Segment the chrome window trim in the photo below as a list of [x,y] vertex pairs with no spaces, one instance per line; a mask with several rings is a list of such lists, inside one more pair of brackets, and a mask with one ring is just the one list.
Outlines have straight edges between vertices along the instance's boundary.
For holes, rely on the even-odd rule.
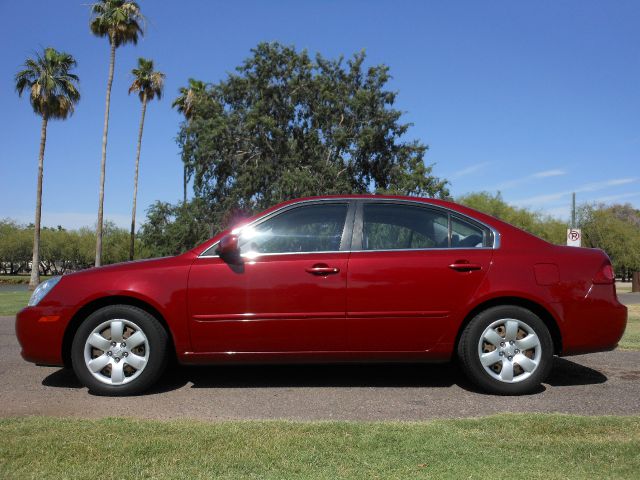
[[[290,255],[299,255],[322,254],[347,254],[353,252],[350,250],[334,250],[330,251],[322,251],[300,252],[293,252],[271,253],[264,253],[254,256],[245,254],[241,254],[240,257],[250,260],[267,256]],[[196,258],[219,258],[219,255],[200,255]]]
[[[243,229],[257,225],[264,222],[281,213],[299,206],[326,202],[331,203],[345,204],[347,207],[345,222],[343,229],[343,235],[348,222],[353,220],[350,215],[350,208],[355,198],[348,198],[335,197],[337,198],[316,199],[304,200],[287,205],[275,210],[264,216],[257,219],[250,223],[244,225],[238,229],[233,229],[230,233],[238,233]],[[346,250],[319,251],[303,252],[262,253],[258,256],[273,255],[300,254],[327,253],[332,253],[351,252],[350,248]],[[220,255],[206,255],[206,253],[218,245],[220,241],[217,241],[196,258],[215,258]],[[246,254],[240,256],[246,258]]]
[[501,233],[493,227],[475,218],[447,207],[414,200],[387,198],[364,198],[359,200],[363,203],[403,203],[410,204],[425,208],[429,208],[439,210],[444,214],[448,215],[449,219],[449,230],[451,227],[451,218],[457,216],[462,220],[473,224],[474,223],[490,231],[493,237],[493,245],[484,247],[438,247],[415,249],[396,249],[374,250],[351,250],[354,252],[362,251],[366,252],[387,251],[406,251],[429,250],[466,250],[470,249],[475,250],[490,249],[494,250],[500,248],[501,240]]
[[[493,235],[493,245],[484,247],[454,247],[407,249],[366,250],[349,248],[348,250],[317,251],[305,252],[264,253],[249,259],[278,255],[302,255],[338,253],[353,253],[362,252],[366,253],[383,252],[432,251],[463,250],[495,250],[500,248],[501,242],[501,233],[491,226],[470,216],[450,208],[421,201],[404,199],[384,198],[332,197],[332,198],[304,200],[286,205],[241,227],[242,229],[256,225],[263,222],[284,211],[301,205],[328,202],[332,203],[353,202],[396,203],[405,203],[428,208],[439,209],[449,216],[449,230],[451,226],[451,216],[457,216],[488,229]],[[218,240],[195,258],[219,258],[219,255],[206,255],[206,253],[218,245]],[[244,258],[250,258],[245,255],[240,255]],[[347,215],[347,222],[349,215],[349,209]]]

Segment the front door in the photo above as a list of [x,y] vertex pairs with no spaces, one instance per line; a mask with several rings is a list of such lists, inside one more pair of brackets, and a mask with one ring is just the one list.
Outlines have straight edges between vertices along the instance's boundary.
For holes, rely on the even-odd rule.
[[216,255],[204,255],[195,260],[190,272],[188,294],[191,338],[194,352],[286,352],[337,351],[345,349],[346,284],[351,225],[347,220],[350,202],[319,201],[289,207],[243,228],[239,238],[240,255],[236,261],[226,261]]
[[403,351],[426,351],[436,344],[447,327],[448,320],[457,310],[465,306],[486,274],[492,258],[492,250],[488,245],[490,233],[474,223],[453,216],[445,210],[418,205],[414,203],[365,202],[361,204],[354,229],[354,249],[349,260],[347,312],[347,331],[350,349],[356,351],[396,352]]

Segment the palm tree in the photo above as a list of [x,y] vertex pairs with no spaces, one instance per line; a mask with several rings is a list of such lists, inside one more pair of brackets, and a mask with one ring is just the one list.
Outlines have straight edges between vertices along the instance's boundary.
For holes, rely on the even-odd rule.
[[20,97],[26,89],[30,95],[29,99],[34,112],[42,117],[38,170],[32,265],[29,287],[34,289],[39,283],[41,209],[42,203],[43,166],[48,119],[65,119],[73,113],[75,104],[79,101],[80,95],[77,87],[79,80],[78,76],[70,72],[72,68],[76,66],[76,62],[72,56],[63,52],[59,52],[53,48],[46,48],[43,55],[37,54],[35,59],[29,58],[24,62],[24,69],[15,74],[15,88]]
[[[188,83],[188,87],[181,87],[179,90],[180,95],[172,102],[172,107],[177,109],[178,112],[183,114],[186,120],[189,121],[194,117],[196,100],[198,97],[206,92],[206,83],[189,77]],[[187,199],[188,167],[186,162],[184,162],[183,175],[183,203],[186,203]]]
[[101,0],[91,5],[92,18],[90,22],[90,28],[93,34],[100,37],[107,37],[110,45],[110,59],[107,85],[106,102],[102,143],[101,171],[100,178],[98,215],[96,234],[96,249],[95,266],[100,266],[102,254],[103,219],[104,189],[106,161],[106,155],[109,115],[110,99],[114,70],[116,49],[120,46],[129,43],[137,44],[138,35],[143,35],[142,23],[145,21],[136,2],[125,0]]
[[133,260],[134,256],[135,227],[139,163],[143,131],[147,102],[156,98],[161,99],[164,84],[165,74],[154,70],[153,60],[138,58],[138,68],[135,68],[131,71],[135,78],[129,89],[129,95],[133,92],[137,92],[142,103],[142,110],[138,138],[136,158],[135,163],[134,186],[132,215],[130,237],[130,260]]

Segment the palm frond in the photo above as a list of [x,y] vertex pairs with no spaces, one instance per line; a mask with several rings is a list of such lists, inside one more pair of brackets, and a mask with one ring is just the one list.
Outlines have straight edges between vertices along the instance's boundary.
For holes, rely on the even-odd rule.
[[42,54],[36,53],[34,58],[27,58],[24,63],[24,69],[19,71],[15,76],[15,87],[19,97],[28,89],[30,103],[35,113],[50,118],[65,118],[73,113],[75,106],[81,98],[77,86],[79,82],[79,77],[69,71],[77,65],[75,59],[69,54],[60,52],[50,47],[45,49]]
[[91,14],[90,29],[93,34],[100,37],[108,37],[110,42],[114,43],[116,47],[129,43],[136,44],[139,37],[144,35],[145,18],[141,13],[140,8],[136,2],[125,0],[101,0],[93,4],[90,7]]
[[131,70],[134,80],[129,88],[129,93],[138,92],[140,100],[144,102],[144,99],[151,100],[155,98],[161,99],[163,91],[164,85],[165,74],[158,71],[154,71],[154,65],[153,60],[147,59],[140,57],[138,60],[138,67]]

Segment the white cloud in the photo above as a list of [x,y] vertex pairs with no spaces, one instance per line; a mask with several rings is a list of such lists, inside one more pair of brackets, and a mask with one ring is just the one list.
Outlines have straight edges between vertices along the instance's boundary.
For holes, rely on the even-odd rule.
[[556,218],[560,219],[565,220],[569,219],[571,211],[571,208],[568,204],[563,206],[558,206],[547,208],[542,209],[541,212],[546,215]]
[[449,176],[450,179],[456,179],[465,176],[470,175],[479,171],[491,164],[491,162],[481,162],[467,167],[463,169],[457,171],[450,175]]
[[549,170],[538,172],[530,176],[532,178],[545,178],[557,176],[565,175],[568,173],[564,170],[560,169],[552,169],[550,170]]
[[629,177],[628,178],[614,179],[598,182],[586,184],[574,189],[548,194],[535,196],[515,201],[513,203],[517,205],[540,205],[555,201],[572,194],[573,193],[583,193],[596,191],[606,189],[610,187],[624,185],[637,182],[639,178]]
[[552,169],[539,172],[504,182],[489,190],[503,190],[511,188],[526,183],[530,181],[539,179],[565,175],[568,173],[564,170],[560,169]]
[[635,197],[640,196],[640,192],[631,192],[627,193],[605,196],[594,199],[594,202],[599,202],[606,203]]

